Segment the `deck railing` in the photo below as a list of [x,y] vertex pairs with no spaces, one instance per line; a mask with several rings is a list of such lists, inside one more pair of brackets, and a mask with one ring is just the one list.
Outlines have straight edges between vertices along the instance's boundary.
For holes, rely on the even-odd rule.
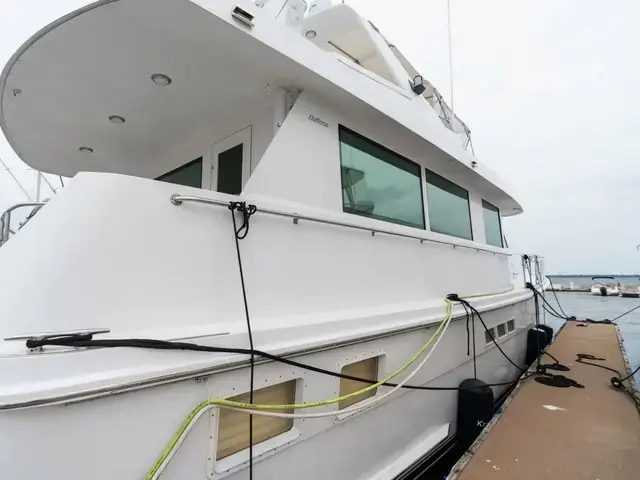
[[30,208],[32,209],[23,222],[18,227],[18,229],[22,228],[39,210],[46,203],[42,202],[30,202],[26,203],[21,203],[14,205],[6,210],[0,217],[0,247],[6,243],[11,235],[16,232],[11,228],[11,218],[14,211],[21,208]]

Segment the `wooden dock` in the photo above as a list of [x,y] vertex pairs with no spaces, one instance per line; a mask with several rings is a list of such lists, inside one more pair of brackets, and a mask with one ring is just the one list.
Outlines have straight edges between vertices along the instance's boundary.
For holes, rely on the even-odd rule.
[[[557,372],[575,380],[586,388],[561,388],[548,386],[529,379],[519,384],[503,407],[502,413],[497,414],[451,471],[447,480],[535,480],[546,479],[581,480],[627,480],[640,478],[640,414],[632,399],[622,391],[613,388],[609,379],[617,375],[607,370],[576,362],[578,353],[589,354],[607,360],[589,361],[613,368],[626,376],[629,368],[619,331],[615,325],[591,324],[585,327],[579,322],[566,322],[548,351],[571,370],[567,372]],[[624,383],[635,391],[633,379]],[[543,363],[552,363],[545,355]]]
[[563,293],[590,293],[592,289],[588,288],[581,287],[578,287],[574,288],[569,288],[553,289],[549,288],[544,291],[550,292]]

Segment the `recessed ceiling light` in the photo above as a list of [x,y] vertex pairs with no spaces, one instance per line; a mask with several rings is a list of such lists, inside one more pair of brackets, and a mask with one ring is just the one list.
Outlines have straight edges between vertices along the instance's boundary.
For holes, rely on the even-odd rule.
[[115,124],[122,124],[126,121],[124,117],[116,115],[112,115],[108,117],[111,122]]
[[172,79],[168,76],[164,74],[158,73],[156,73],[151,76],[152,81],[158,85],[162,86],[166,86],[172,83]]
[[305,36],[310,39],[314,39],[317,35],[317,32],[314,30],[309,30],[305,32]]
[[83,153],[92,153],[94,152],[93,148],[84,146],[83,146],[79,148],[79,151]]

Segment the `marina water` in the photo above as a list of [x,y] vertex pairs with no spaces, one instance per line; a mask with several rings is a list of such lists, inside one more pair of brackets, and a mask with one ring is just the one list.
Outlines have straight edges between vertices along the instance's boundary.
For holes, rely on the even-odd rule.
[[[590,293],[564,292],[558,292],[557,297],[561,307],[568,316],[575,316],[579,319],[589,318],[594,320],[613,319],[635,307],[640,305],[640,299],[611,296],[597,296]],[[615,321],[621,332],[631,368],[635,369],[640,363],[640,308]],[[557,332],[565,321],[553,317],[547,313],[542,312],[546,315],[546,321]],[[558,304],[552,292],[545,292],[545,299],[558,311]],[[636,285],[639,277],[621,277],[620,284],[632,284],[630,280],[635,278]],[[550,277],[553,283],[561,283],[558,278]],[[635,376],[636,382],[640,382],[640,373]],[[562,280],[566,283],[566,277]]]

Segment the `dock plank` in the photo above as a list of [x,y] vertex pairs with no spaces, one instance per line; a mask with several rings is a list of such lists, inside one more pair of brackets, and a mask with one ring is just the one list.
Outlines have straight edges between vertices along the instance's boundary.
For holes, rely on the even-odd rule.
[[615,375],[607,370],[575,362],[578,353],[589,354],[607,359],[598,363],[611,367],[622,373],[627,371],[617,330],[614,325],[592,324],[585,328],[574,322],[567,322],[549,349],[550,353],[572,370],[568,372],[560,372],[582,384],[585,388],[556,388],[540,384],[532,380],[526,380],[488,433],[471,448],[472,454],[459,462],[449,476],[449,480],[491,480],[514,479],[522,480],[557,479],[580,480],[626,480],[640,477],[640,415],[630,397],[610,386],[610,378]]

